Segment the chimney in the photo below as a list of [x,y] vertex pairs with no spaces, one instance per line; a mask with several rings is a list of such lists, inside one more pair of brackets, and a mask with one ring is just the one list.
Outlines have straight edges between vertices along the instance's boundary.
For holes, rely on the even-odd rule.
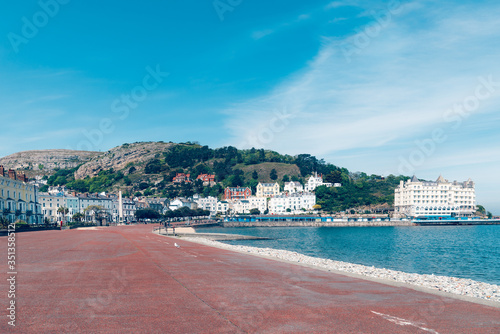
[[22,171],[17,171],[17,176],[16,174],[17,179],[23,182],[27,182],[27,178],[25,174],[26,173],[20,172]]
[[1,177],[5,176],[4,170],[4,166],[2,165],[0,165],[0,176],[3,176]]
[[16,179],[16,174],[15,170],[11,169],[9,169],[8,172],[9,179],[10,177],[12,180],[16,180],[17,178]]

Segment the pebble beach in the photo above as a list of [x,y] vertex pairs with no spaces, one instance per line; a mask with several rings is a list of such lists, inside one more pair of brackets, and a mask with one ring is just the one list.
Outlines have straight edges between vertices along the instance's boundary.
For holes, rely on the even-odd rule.
[[257,255],[320,268],[326,270],[343,272],[393,282],[403,283],[454,294],[496,302],[500,304],[500,286],[467,279],[452,277],[422,274],[410,273],[381,268],[379,268],[344,262],[307,256],[296,252],[267,248],[261,248],[237,245],[231,245],[203,238],[195,237],[184,237],[183,240],[191,241],[219,248]]

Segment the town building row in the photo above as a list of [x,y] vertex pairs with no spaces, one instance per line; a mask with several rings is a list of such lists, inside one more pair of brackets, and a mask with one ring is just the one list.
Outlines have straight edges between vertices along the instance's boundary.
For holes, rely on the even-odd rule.
[[[250,188],[244,187],[229,187],[224,190],[224,198],[194,196],[190,198],[178,198],[171,200],[164,198],[122,198],[121,194],[82,194],[68,191],[65,187],[50,187],[47,193],[38,192],[37,184],[29,183],[24,173],[10,169],[6,170],[0,164],[0,216],[11,222],[22,220],[32,224],[41,224],[46,219],[52,222],[73,220],[73,216],[78,213],[83,220],[92,222],[95,218],[95,209],[99,208],[106,222],[126,222],[135,221],[135,211],[142,209],[151,209],[163,214],[170,210],[174,210],[184,207],[192,209],[198,208],[209,211],[212,215],[219,214],[248,214],[257,210],[263,214],[294,214],[313,211],[317,198],[313,192],[318,186],[337,187],[341,184],[324,183],[322,176],[316,173],[308,179],[305,186],[298,182],[286,182],[281,193],[279,183],[258,183],[254,197]],[[467,217],[474,215],[477,208],[474,182],[470,179],[463,182],[449,181],[440,176],[435,182],[421,181],[414,176],[406,182],[402,181],[395,190],[395,214],[401,217],[438,216],[448,216]],[[214,179],[213,175],[201,175],[200,181],[211,183]],[[178,176],[190,178],[188,174]]]
[[[170,210],[175,210],[185,206],[191,209],[200,208],[209,211],[213,214],[241,213],[246,215],[256,208],[261,213],[267,212],[271,214],[298,213],[312,210],[316,202],[315,195],[311,192],[320,185],[331,186],[331,184],[323,182],[322,177],[316,174],[310,177],[305,187],[299,182],[286,182],[282,193],[278,183],[258,183],[255,197],[249,188],[238,187],[225,189],[224,200],[220,201],[214,197],[203,198],[197,195],[192,198],[178,198],[171,200],[164,198],[139,198],[133,199],[123,198],[119,195],[102,193],[98,194],[84,194],[68,191],[64,186],[50,187],[48,192],[38,192],[39,180],[28,183],[28,179],[24,174],[11,169],[7,171],[0,165],[0,214],[5,217],[11,222],[22,220],[32,224],[39,224],[46,220],[52,223],[73,220],[73,216],[79,214],[82,221],[94,221],[97,208],[105,222],[127,222],[134,221],[136,211],[142,209],[151,209],[163,214]],[[213,185],[215,181],[215,175],[203,174],[197,177],[206,185]],[[178,173],[174,179],[175,183],[191,181],[189,174]]]

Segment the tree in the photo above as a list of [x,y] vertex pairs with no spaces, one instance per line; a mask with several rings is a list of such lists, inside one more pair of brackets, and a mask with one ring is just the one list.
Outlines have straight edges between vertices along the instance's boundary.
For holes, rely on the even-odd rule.
[[68,187],[78,192],[84,193],[89,191],[90,185],[89,187],[90,182],[87,180],[76,180],[67,185],[69,186]]
[[2,216],[0,216],[0,228],[5,229],[8,227],[9,221],[6,217]]
[[59,207],[57,211],[57,213],[59,213],[63,215],[63,222],[66,223],[65,215],[66,217],[67,213],[68,215],[69,209],[65,207]]
[[257,170],[254,170],[252,174],[252,179],[257,180],[259,176],[258,177],[258,173]]
[[333,183],[333,184],[338,183],[342,183],[342,174],[340,170],[336,170],[331,172],[325,177],[326,182]]
[[84,215],[80,213],[75,213],[72,217],[73,221],[77,222],[81,222],[84,217]]
[[195,166],[195,168],[193,170],[193,176],[198,176],[201,174],[207,174],[211,173],[211,169],[206,165],[202,163]]
[[87,213],[91,216],[93,221],[98,223],[99,226],[102,226],[103,220],[105,220],[107,216],[107,213],[105,209],[101,206],[95,205],[91,205],[84,210],[87,215]]
[[138,220],[151,219],[158,219],[162,216],[157,211],[150,209],[142,209],[136,211],[135,215]]
[[191,209],[187,207],[182,207],[173,211],[168,211],[165,215],[166,218],[185,217],[197,217],[208,216],[210,215],[210,211],[201,209]]
[[319,164],[317,158],[308,154],[302,154],[298,155],[295,162],[296,164],[299,168],[302,176],[304,177],[311,174],[315,171],[318,171],[318,166]]
[[235,175],[231,177],[230,178],[230,186],[235,187],[243,186],[244,184],[244,179],[239,175]]
[[160,173],[163,169],[163,167],[159,159],[154,159],[152,160],[146,164],[145,169],[145,174],[156,174]]
[[282,179],[283,182],[289,182],[290,181],[289,176],[285,174]]
[[492,219],[493,216],[491,212],[488,211],[487,213],[488,219]]
[[149,183],[145,182],[140,182],[138,186],[140,190],[144,190],[148,188],[149,188],[150,184],[149,186]]
[[272,169],[270,173],[270,177],[272,180],[276,180],[278,178],[277,171],[274,169]]
[[256,208],[254,208],[250,210],[250,214],[253,215],[258,215],[260,214],[260,210]]
[[131,179],[127,176],[126,175],[123,179],[124,183],[126,186],[130,186],[132,183]]

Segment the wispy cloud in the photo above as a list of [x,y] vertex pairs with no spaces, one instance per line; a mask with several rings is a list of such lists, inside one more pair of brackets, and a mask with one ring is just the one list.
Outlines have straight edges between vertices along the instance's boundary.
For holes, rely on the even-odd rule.
[[[497,60],[500,53],[500,47],[492,42],[500,28],[498,17],[498,4],[494,8],[462,7],[456,8],[452,6],[439,8],[415,7],[410,4],[400,16],[393,16],[390,23],[357,54],[353,55],[351,63],[347,63],[340,45],[349,42],[353,35],[343,39],[330,39],[303,72],[299,73],[283,82],[267,95],[255,98],[233,106],[226,111],[230,116],[226,126],[233,135],[232,141],[239,142],[257,129],[262,121],[272,116],[273,111],[285,107],[296,110],[297,118],[268,146],[291,153],[308,152],[325,155],[341,150],[371,147],[381,147],[391,142],[403,140],[411,142],[412,138],[424,135],[434,126],[443,125],[443,114],[456,103],[473,93],[478,84],[477,77],[498,74]],[[500,91],[479,109],[477,113],[488,113],[496,110],[491,104],[491,99],[498,99]],[[419,21],[418,27],[414,25],[414,21]],[[408,21],[410,13],[413,20]]]
[[60,94],[62,95],[49,95],[36,97],[35,99],[32,99],[21,102],[26,105],[31,104],[33,104],[41,102],[48,102],[60,100],[66,98],[70,96],[68,95],[64,95]]
[[252,38],[256,40],[258,40],[269,35],[279,32],[287,28],[289,28],[299,23],[303,23],[303,22],[308,20],[311,19],[312,14],[301,14],[299,16],[287,21],[280,23],[276,24],[272,27],[259,30],[252,32]]
[[[261,146],[289,154],[310,153],[320,156],[335,164],[355,170],[385,174],[399,174],[398,165],[401,157],[407,157],[418,148],[416,143],[430,138],[434,129],[441,129],[447,137],[414,171],[420,176],[434,178],[441,174],[460,180],[468,178],[487,183],[477,185],[489,196],[478,194],[479,200],[498,212],[500,208],[494,198],[500,198],[500,180],[491,180],[492,170],[498,167],[500,134],[497,130],[500,95],[500,69],[498,65],[500,46],[496,41],[500,25],[500,4],[491,2],[482,7],[474,3],[464,4],[417,1],[404,4],[396,14],[392,13],[383,24],[379,23],[368,5],[357,12],[368,17],[371,22],[355,29],[356,33],[346,36],[323,36],[322,49],[302,70],[287,78],[267,94],[234,104],[225,111],[228,115],[226,126],[232,137],[227,142],[253,146],[246,138],[253,137],[263,131],[276,111],[285,108],[292,111],[294,116],[283,131],[273,133],[272,140],[261,141]],[[493,78],[495,87],[488,98],[480,100],[477,108],[470,112],[454,108],[473,96],[482,78]],[[460,119],[460,123],[452,124],[449,120],[450,112],[453,117]],[[330,8],[342,6],[345,2],[332,2]],[[352,52],[346,57],[346,47],[353,47]],[[366,33],[371,33],[368,39],[360,40]]]
[[328,9],[333,8],[337,8],[345,5],[345,2],[338,1],[334,1],[330,3],[325,7]]
[[23,137],[20,141],[20,143],[31,143],[35,142],[46,141],[50,139],[58,138],[63,139],[67,139],[74,135],[74,133],[79,130],[75,128],[76,129],[61,129],[53,131],[48,131],[41,133],[39,133],[35,136],[27,136]]
[[256,31],[252,33],[252,38],[256,40],[258,40],[266,36],[273,34],[276,31],[272,29],[266,29],[264,30]]

